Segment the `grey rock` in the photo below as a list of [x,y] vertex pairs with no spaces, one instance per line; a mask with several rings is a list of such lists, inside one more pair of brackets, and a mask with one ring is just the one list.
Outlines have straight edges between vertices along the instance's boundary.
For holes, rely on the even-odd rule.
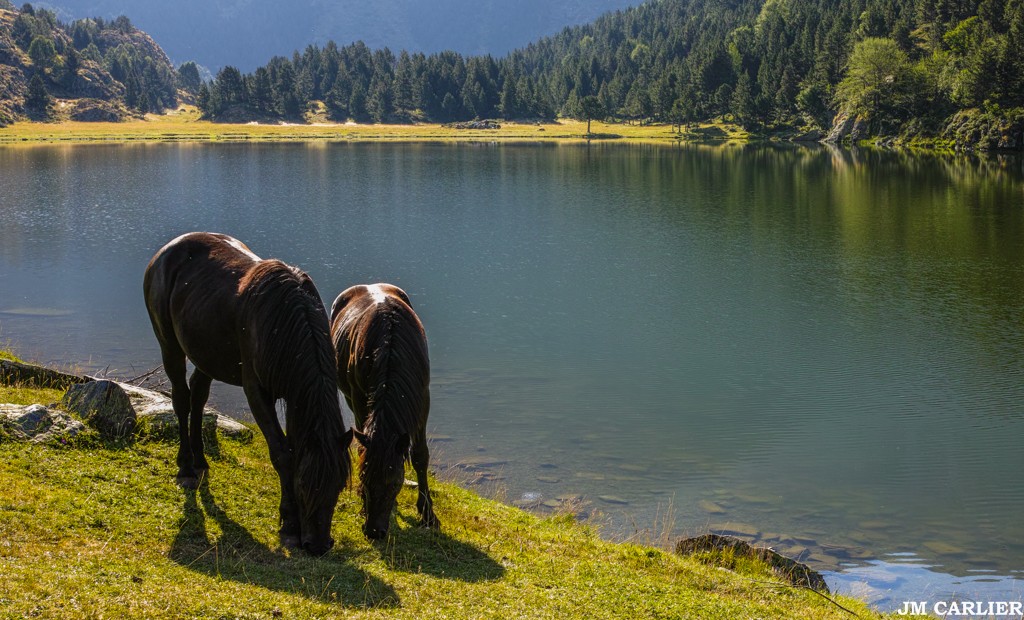
[[108,439],[117,439],[131,436],[136,431],[137,415],[125,391],[115,381],[99,380],[71,386],[67,391],[61,405],[68,411],[76,414],[88,424],[100,432],[101,436]]
[[697,537],[681,540],[676,544],[675,552],[680,555],[695,555],[703,561],[714,563],[714,555],[726,552],[729,557],[745,557],[758,559],[764,562],[783,580],[794,585],[807,587],[826,594],[830,592],[821,574],[811,569],[806,565],[786,557],[768,548],[755,547],[744,541],[734,537],[715,534],[706,534]]
[[[122,437],[141,428],[146,434],[171,440],[178,438],[178,423],[170,397],[162,393],[118,382],[102,380],[70,387],[64,399],[65,408],[81,417],[107,437]],[[203,414],[203,433],[207,442],[216,442],[216,430],[239,441],[250,441],[253,437],[252,429],[208,407]]]
[[442,125],[444,126],[442,127],[460,129],[474,129],[478,130],[483,129],[500,129],[501,125],[497,121],[491,120],[474,120],[474,121],[450,123]]
[[5,436],[17,441],[29,441],[35,443],[48,443],[72,437],[86,430],[85,426],[62,411],[37,404],[24,406],[18,405],[0,404],[0,426],[5,431],[0,436]]
[[20,384],[37,387],[61,389],[73,384],[87,382],[88,378],[76,375],[65,373],[41,366],[8,360],[0,360],[0,383],[9,384]]
[[861,140],[869,137],[869,124],[867,120],[858,116],[855,120],[854,124],[850,132],[849,136],[852,143],[855,144]]
[[823,141],[830,144],[839,144],[849,135],[857,119],[844,112],[838,114],[834,119],[832,128],[828,135]]
[[709,500],[700,500],[698,503],[698,507],[705,512],[712,514],[724,514],[728,511],[725,508],[718,504]]
[[790,140],[794,142],[819,142],[826,136],[819,130],[815,129],[795,135]]
[[[136,414],[148,427],[150,433],[170,439],[175,439],[178,435],[178,421],[170,397],[162,393],[127,384],[117,383],[127,395]],[[215,440],[215,429],[227,436],[241,441],[250,441],[253,437],[252,429],[217,411],[210,407],[205,407],[203,417],[204,435],[210,440]]]

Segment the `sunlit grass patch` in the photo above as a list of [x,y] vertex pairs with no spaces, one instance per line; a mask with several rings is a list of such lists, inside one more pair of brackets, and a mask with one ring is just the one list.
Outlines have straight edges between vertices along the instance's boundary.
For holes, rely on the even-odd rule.
[[[342,493],[334,521],[335,548],[322,559],[282,549],[277,540],[278,485],[262,440],[246,445],[222,438],[208,482],[195,492],[174,485],[174,443],[143,443],[120,448],[62,449],[7,443],[0,447],[0,617],[152,617],[308,618],[319,617],[456,618],[509,617],[572,618],[671,617],[704,618],[841,618],[850,616],[814,594],[776,584],[761,567],[739,567],[747,573],[730,572],[652,548],[605,542],[592,527],[575,523],[570,514],[541,518],[483,498],[449,483],[436,483],[435,509],[444,524],[439,534],[417,526],[414,488],[402,491],[390,540],[374,545],[361,535],[360,502],[352,490]],[[860,604],[843,601],[867,618],[873,615]]]
[[324,109],[314,110],[310,117],[312,124],[278,123],[227,124],[200,120],[194,107],[184,106],[178,110],[162,115],[148,115],[144,118],[118,123],[87,123],[79,122],[39,123],[19,122],[0,130],[0,144],[70,143],[83,142],[132,142],[193,141],[209,142],[246,141],[264,142],[281,141],[423,141],[574,142],[593,140],[617,140],[671,143],[680,139],[745,139],[748,135],[732,125],[718,123],[714,132],[706,131],[710,124],[688,127],[680,137],[671,125],[611,123],[593,121],[589,135],[586,122],[566,119],[555,122],[501,122],[498,129],[459,129],[434,123],[394,124],[340,123],[328,121]]

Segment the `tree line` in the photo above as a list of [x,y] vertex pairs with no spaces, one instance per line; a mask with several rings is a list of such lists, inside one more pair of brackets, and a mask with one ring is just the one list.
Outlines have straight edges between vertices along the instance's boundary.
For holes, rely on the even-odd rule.
[[875,132],[888,131],[910,121],[933,127],[958,110],[975,107],[994,112],[1024,107],[1024,0],[653,0],[634,8],[606,14],[589,24],[569,28],[502,57],[466,56],[451,51],[429,54],[368,48],[364,43],[311,45],[289,57],[276,57],[249,74],[227,65],[207,82],[195,62],[186,62],[176,70],[131,35],[137,32],[126,16],[110,21],[96,18],[61,24],[52,12],[23,5],[12,25],[14,42],[33,60],[30,96],[74,96],[83,68],[101,68],[122,88],[116,92],[128,108],[143,112],[170,109],[183,92],[196,101],[205,118],[227,120],[256,118],[301,120],[310,109],[323,109],[332,120],[369,122],[456,121],[476,118],[549,119],[559,116],[679,124],[724,117],[753,129],[780,127],[828,127],[837,111],[868,117]]
[[196,91],[204,115],[217,119],[230,111],[298,119],[312,102],[323,102],[331,118],[382,121],[550,118],[557,116],[684,123],[726,116],[748,127],[799,126],[828,127],[837,110],[866,115],[880,130],[913,119],[936,123],[958,109],[973,107],[1006,108],[1024,105],[1024,0],[757,0],[658,0],[606,15],[590,24],[570,28],[500,58],[443,52],[429,55],[368,49],[364,44],[311,46],[289,58],[277,57],[248,75],[228,66]]

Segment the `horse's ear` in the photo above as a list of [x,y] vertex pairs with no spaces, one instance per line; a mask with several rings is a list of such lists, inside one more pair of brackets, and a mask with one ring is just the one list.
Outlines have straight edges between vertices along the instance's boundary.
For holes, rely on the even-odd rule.
[[411,301],[407,293],[402,289],[394,285],[389,285],[394,293],[399,297],[411,308],[412,306]]
[[354,426],[350,431],[355,439],[365,448],[369,448],[370,441],[369,437],[355,428]]

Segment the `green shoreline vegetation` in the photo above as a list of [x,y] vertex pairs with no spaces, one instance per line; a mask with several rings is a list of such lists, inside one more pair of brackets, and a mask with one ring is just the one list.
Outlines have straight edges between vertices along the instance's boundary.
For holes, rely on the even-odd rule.
[[[373,545],[362,537],[358,498],[352,489],[342,493],[334,523],[335,548],[322,559],[281,549],[276,537],[277,483],[261,436],[248,444],[222,437],[212,450],[211,478],[197,491],[182,490],[173,483],[174,444],[163,442],[104,443],[88,432],[61,446],[0,442],[0,618],[48,617],[215,618],[510,618],[873,618],[886,617],[847,597],[830,597],[782,583],[760,562],[738,558],[680,557],[655,547],[603,541],[594,526],[578,523],[569,510],[546,519],[481,497],[450,482],[437,483],[435,505],[445,524],[440,534],[415,527],[415,490],[405,489],[400,496],[394,536],[385,543]],[[0,403],[11,399],[53,401],[53,391],[0,386]]]

